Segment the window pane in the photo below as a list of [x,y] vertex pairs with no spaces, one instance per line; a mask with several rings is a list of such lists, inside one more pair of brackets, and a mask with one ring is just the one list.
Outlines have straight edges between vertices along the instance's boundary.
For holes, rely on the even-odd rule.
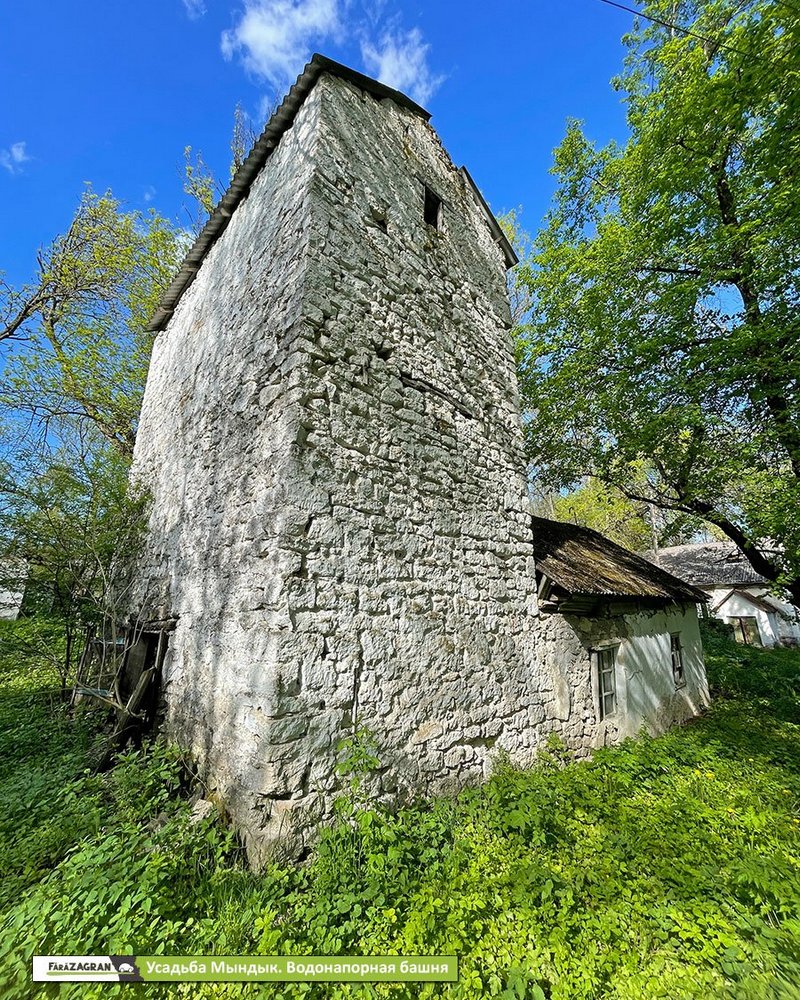
[[677,686],[681,686],[684,682],[684,673],[682,651],[680,639],[680,633],[671,634],[671,653],[672,669],[674,681]]
[[757,622],[755,617],[744,617],[740,619],[746,643],[752,645],[761,645],[760,635]]
[[616,649],[612,647],[595,651],[598,675],[599,712],[601,721],[615,712],[616,705],[615,661]]

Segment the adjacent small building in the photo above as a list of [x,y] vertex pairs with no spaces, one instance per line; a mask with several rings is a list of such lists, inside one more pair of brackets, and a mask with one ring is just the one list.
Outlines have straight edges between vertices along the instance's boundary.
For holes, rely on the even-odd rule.
[[654,735],[695,716],[710,702],[696,608],[707,596],[700,590],[616,544],[589,528],[533,517],[533,533],[540,622],[539,653],[552,679],[557,701],[549,713],[567,747],[582,752],[632,736],[644,729]]
[[710,614],[732,625],[736,640],[744,644],[771,647],[777,645],[800,646],[800,616],[797,609],[774,592],[774,586],[754,570],[738,548],[730,542],[713,543],[680,545],[660,550],[650,556],[660,567],[703,589],[709,594],[708,607]]

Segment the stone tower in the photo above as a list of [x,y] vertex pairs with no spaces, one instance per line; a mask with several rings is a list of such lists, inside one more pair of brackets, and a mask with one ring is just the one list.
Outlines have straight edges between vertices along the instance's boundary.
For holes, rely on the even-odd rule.
[[340,740],[365,726],[376,739],[381,764],[372,779],[376,796],[392,799],[409,791],[434,792],[485,777],[493,749],[503,747],[522,762],[530,758],[543,719],[532,634],[535,598],[532,546],[505,277],[514,254],[466,171],[454,168],[422,109],[400,93],[316,55],[284,100],[193,248],[153,322],[157,334],[136,445],[134,476],[152,490],[153,508],[139,575],[136,616],[172,628],[162,679],[168,731],[196,756],[209,783],[243,832],[255,862],[279,838],[298,847],[328,812],[337,787],[336,748]]

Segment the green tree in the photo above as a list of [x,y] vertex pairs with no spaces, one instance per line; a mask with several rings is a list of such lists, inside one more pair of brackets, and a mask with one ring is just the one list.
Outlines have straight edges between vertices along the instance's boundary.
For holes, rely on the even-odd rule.
[[[511,316],[515,337],[528,318],[531,305],[531,293],[526,283],[520,279],[521,264],[508,271],[507,278]],[[499,225],[522,263],[527,259],[531,251],[531,238],[529,233],[523,229],[520,217],[522,207],[508,211],[497,218]]]
[[[194,151],[190,145],[184,148],[183,190],[192,200],[192,205],[186,207],[194,234],[199,233],[213,212],[216,202],[225,194],[225,188],[205,161],[201,150]],[[249,152],[258,138],[240,102],[234,108],[233,125],[230,144],[231,158],[229,172],[231,180],[243,164]]]
[[192,229],[196,235],[201,231],[205,223],[213,212],[216,201],[220,197],[222,190],[211,169],[204,160],[202,151],[194,152],[191,146],[186,146],[184,150],[184,172],[183,191],[194,201],[194,209],[188,209],[191,221]]
[[[24,567],[25,595],[23,613],[47,625],[48,649],[44,652],[56,668],[63,690],[67,687],[80,652],[82,632],[87,625],[114,626],[123,619],[129,557],[139,547],[147,506],[147,496],[131,494],[128,488],[128,461],[102,439],[87,446],[85,441],[72,434],[47,451],[15,456],[14,464],[0,463],[0,546],[6,567]],[[38,626],[30,631],[31,640],[40,640],[42,632]]]
[[185,247],[184,236],[158,213],[125,212],[109,192],[101,196],[88,189],[82,198],[69,229],[38,255],[38,271],[30,284],[18,290],[5,287],[0,309],[0,340],[6,339],[5,382],[0,390],[0,412],[12,416],[16,429],[26,424],[29,438],[44,441],[51,432],[69,425],[75,433],[96,432],[122,456],[131,457],[153,336],[146,328],[160,298],[176,270]]
[[785,587],[800,605],[800,359],[798,348],[798,267],[800,263],[800,7],[766,0],[647,0],[642,12],[655,20],[636,22],[624,71],[614,85],[625,95],[630,136],[626,144],[596,148],[573,121],[555,155],[558,194],[521,277],[532,296],[532,317],[521,338],[521,381],[531,418],[527,425],[530,458],[542,482],[553,491],[592,475],[635,501],[705,519],[734,541],[759,573]]
[[658,530],[649,518],[648,505],[633,502],[618,491],[611,489],[596,479],[588,478],[573,491],[552,497],[552,514],[555,519],[591,528],[632,551],[639,551],[651,548],[658,537]]
[[631,499],[616,488],[591,477],[587,478],[574,489],[548,498],[542,515],[592,528],[631,551],[636,552],[689,542],[693,537],[705,535],[715,539],[720,537],[712,531],[704,530],[706,526],[700,519],[684,514],[656,509],[654,505]]
[[148,323],[178,264],[185,242],[183,235],[159,215],[125,211],[111,194],[98,195],[88,188],[67,231],[38,255],[38,269],[31,283],[19,289],[2,286],[0,341],[4,341],[4,379],[0,391],[0,566],[25,578],[24,610],[32,626],[18,634],[47,647],[47,659],[56,666],[63,689],[69,684],[85,625],[102,623],[113,628],[123,617],[126,560],[138,543],[145,501],[129,494],[127,477],[152,344]]
[[240,101],[234,108],[234,121],[230,145],[231,157],[229,172],[232,179],[243,164],[249,152],[257,140],[258,136],[252,127]]

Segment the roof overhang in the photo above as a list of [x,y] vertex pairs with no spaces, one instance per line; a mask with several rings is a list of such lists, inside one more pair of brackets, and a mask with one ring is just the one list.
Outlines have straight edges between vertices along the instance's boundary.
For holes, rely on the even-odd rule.
[[519,259],[510,242],[503,231],[466,167],[462,165],[460,172],[473,192],[486,217],[490,230],[495,241],[502,250],[506,263],[507,270],[519,264]]

